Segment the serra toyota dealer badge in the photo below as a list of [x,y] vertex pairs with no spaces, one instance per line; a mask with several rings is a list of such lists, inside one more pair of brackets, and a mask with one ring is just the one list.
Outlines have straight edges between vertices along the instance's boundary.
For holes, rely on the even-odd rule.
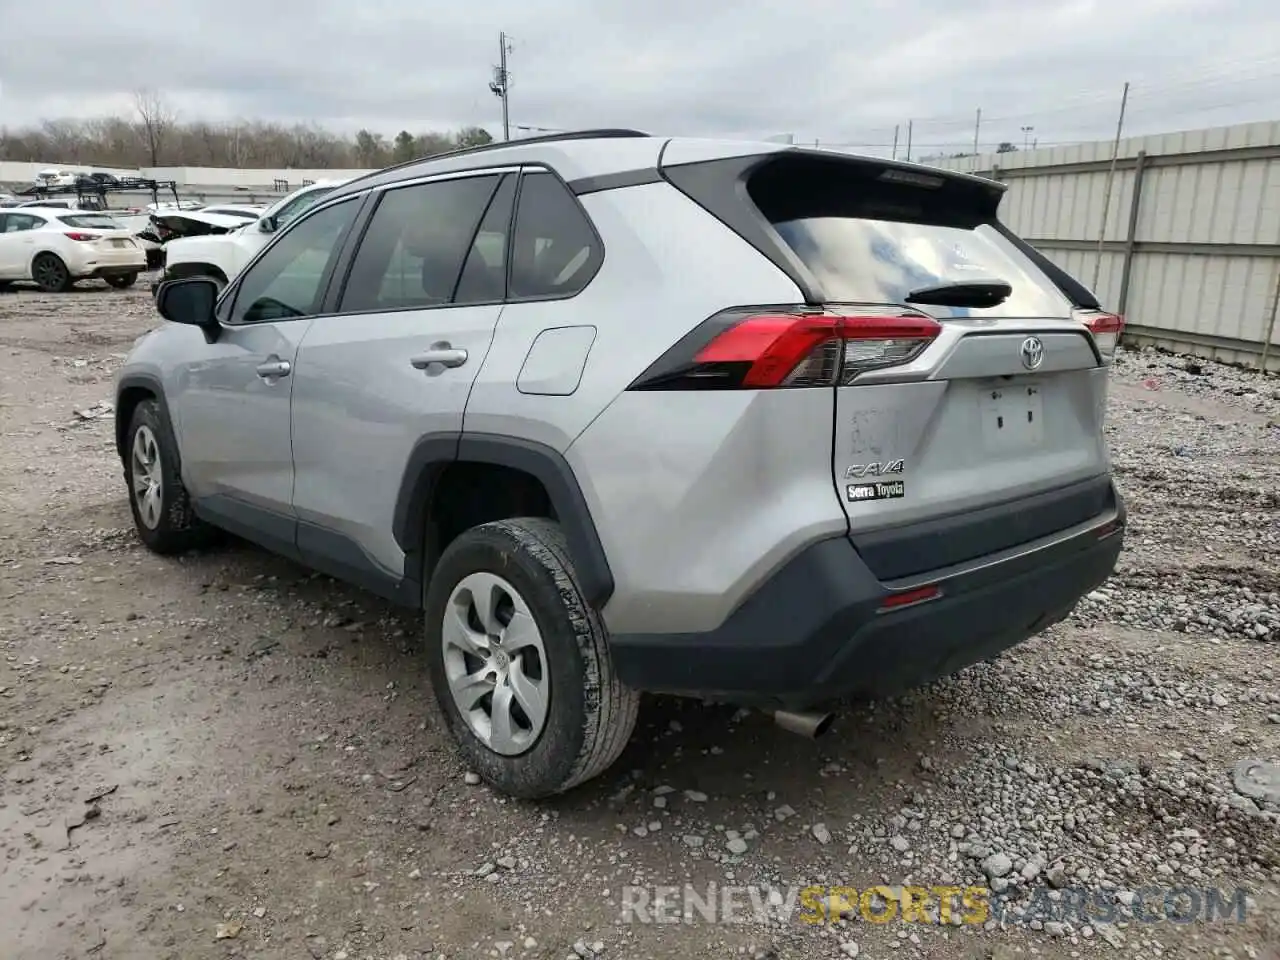
[[849,502],[902,498],[905,494],[904,482],[900,480],[860,484],[848,484],[846,496]]

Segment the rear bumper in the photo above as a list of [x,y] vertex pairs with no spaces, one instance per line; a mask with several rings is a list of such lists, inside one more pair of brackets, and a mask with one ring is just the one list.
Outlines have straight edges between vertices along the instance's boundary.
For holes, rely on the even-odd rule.
[[[757,705],[802,709],[849,696],[887,697],[924,684],[998,654],[1065,618],[1081,597],[1104,582],[1113,572],[1122,544],[1127,514],[1115,489],[1107,510],[1085,523],[967,563],[888,583],[878,581],[847,537],[827,539],[809,545],[768,580],[716,630],[701,634],[615,635],[610,648],[622,682],[645,691],[693,695]],[[882,610],[883,601],[895,592],[936,584],[938,597],[904,607]]]
[[118,276],[142,273],[145,269],[145,261],[144,263],[100,265],[90,268],[90,272],[84,274],[85,278],[99,279],[110,276]]

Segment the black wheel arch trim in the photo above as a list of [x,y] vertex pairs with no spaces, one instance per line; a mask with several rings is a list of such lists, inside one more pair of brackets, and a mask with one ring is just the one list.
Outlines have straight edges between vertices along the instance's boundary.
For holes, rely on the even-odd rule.
[[[159,407],[161,413],[176,441],[176,435],[161,382],[156,376],[146,373],[130,373],[121,377],[117,383],[115,393],[115,428],[117,452],[122,459],[125,455],[125,442],[131,417],[121,417],[121,398],[128,391],[134,389],[142,389],[153,395]],[[174,450],[175,459],[180,462],[179,452]]]
[[560,452],[539,442],[493,434],[445,432],[425,435],[414,445],[402,478],[393,521],[395,539],[406,555],[405,575],[426,583],[425,552],[426,513],[436,483],[446,467],[455,462],[477,462],[512,468],[527,473],[542,483],[567,540],[580,587],[586,600],[598,609],[613,595],[614,579],[588,505],[571,466]]

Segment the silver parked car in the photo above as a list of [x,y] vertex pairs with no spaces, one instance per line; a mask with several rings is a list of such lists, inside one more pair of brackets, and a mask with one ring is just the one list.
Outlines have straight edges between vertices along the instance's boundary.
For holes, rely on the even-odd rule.
[[760,707],[789,728],[817,735],[840,698],[900,692],[994,655],[1060,620],[1114,569],[1126,521],[1102,433],[1109,368],[1121,325],[1090,293],[998,222],[1002,184],[920,166],[780,145],[655,138],[630,131],[598,131],[491,145],[394,167],[345,183],[276,235],[222,292],[206,277],[166,281],[156,293],[166,324],[138,341],[117,382],[118,446],[140,538],[163,555],[204,543],[220,528],[423,612],[431,677],[447,724],[472,767],[499,789],[521,797],[546,797],[599,775],[619,756],[634,726],[639,690],[690,695]]

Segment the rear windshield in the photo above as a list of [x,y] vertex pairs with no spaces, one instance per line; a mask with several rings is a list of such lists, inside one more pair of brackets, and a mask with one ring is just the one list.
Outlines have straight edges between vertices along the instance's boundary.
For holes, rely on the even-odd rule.
[[68,226],[79,228],[114,230],[125,229],[123,225],[109,216],[98,214],[65,214],[59,216],[59,220]]
[[1072,307],[1059,288],[994,225],[994,201],[977,195],[980,189],[953,182],[942,188],[878,179],[881,170],[846,161],[814,165],[753,177],[748,189],[755,203],[784,241],[812,273],[829,301],[902,305],[913,290],[953,282],[1000,279],[1012,285],[1012,295],[996,308],[975,308],[926,305],[915,307],[935,317],[1039,318],[1069,316]]

